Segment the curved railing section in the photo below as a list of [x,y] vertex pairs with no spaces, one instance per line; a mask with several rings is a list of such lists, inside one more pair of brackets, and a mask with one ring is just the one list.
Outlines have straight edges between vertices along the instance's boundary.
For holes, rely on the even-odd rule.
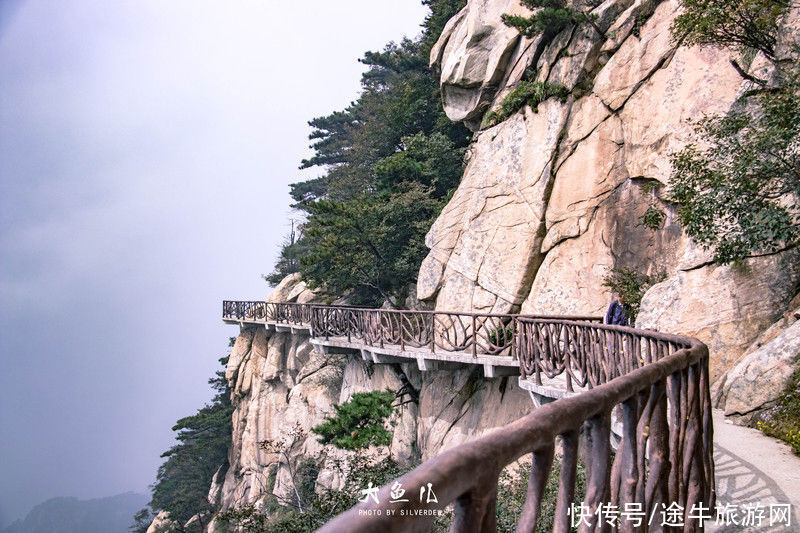
[[[547,317],[377,310],[297,304],[293,312],[281,305],[253,302],[224,302],[222,312],[235,319],[266,317],[310,326],[313,336],[343,337],[367,345],[393,344],[425,349],[494,354],[514,353],[523,377],[533,381],[564,375],[569,390],[579,386],[585,390],[542,406],[526,416],[483,437],[446,451],[395,481],[411,496],[433,486],[438,501],[426,502],[424,511],[437,511],[453,505],[452,532],[495,531],[497,483],[503,469],[526,454],[533,454],[527,495],[516,531],[534,531],[540,515],[544,489],[558,448],[561,463],[554,531],[568,532],[577,524],[579,531],[698,531],[715,506],[712,420],[707,347],[696,339],[598,323],[592,317]],[[394,495],[391,482],[371,499],[343,513],[322,527],[321,532],[387,532],[429,531],[436,513],[421,511],[417,497],[391,504],[391,513],[385,512]],[[582,459],[586,470],[586,494],[582,501],[574,504],[577,465]],[[614,454],[611,447],[612,412],[614,420],[621,421],[620,441]]]
[[[519,420],[485,436],[442,453],[396,481],[412,495],[429,486],[435,487],[438,501],[427,508],[438,510],[452,504],[455,510],[450,531],[465,532],[494,531],[498,478],[505,467],[526,454],[533,453],[527,495],[516,531],[534,531],[540,515],[544,489],[560,440],[561,464],[554,531],[566,532],[579,524],[578,531],[699,531],[715,504],[711,409],[708,374],[708,350],[700,341],[620,327],[561,323],[566,329],[581,332],[576,345],[552,334],[547,345],[524,342],[519,355],[522,366],[555,354],[553,371],[585,373],[587,384],[596,384],[591,390],[547,404]],[[329,522],[320,532],[384,532],[429,531],[434,518],[418,514],[419,502],[413,497],[408,503],[394,504],[390,516],[375,502],[362,503]],[[586,467],[586,497],[575,505],[576,472],[580,454]],[[622,422],[621,439],[614,456],[610,447],[612,411],[618,411]],[[554,322],[519,319],[522,324],[541,331],[552,330]],[[589,354],[605,352],[613,359],[585,366]],[[390,502],[391,484],[382,488],[376,496],[379,502]],[[605,521],[614,519],[614,511],[623,516],[612,526]],[[619,342],[609,350],[606,344],[611,338]],[[612,348],[623,346],[623,352],[616,354]],[[519,338],[527,340],[527,326]],[[612,514],[597,512],[601,506]],[[670,517],[665,527],[664,516]]]

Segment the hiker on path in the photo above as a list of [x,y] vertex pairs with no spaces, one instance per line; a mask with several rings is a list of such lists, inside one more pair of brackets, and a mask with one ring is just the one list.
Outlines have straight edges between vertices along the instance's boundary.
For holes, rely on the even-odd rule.
[[629,308],[625,303],[622,295],[616,294],[617,298],[611,303],[607,311],[605,319],[606,324],[626,326],[630,326],[629,312]]

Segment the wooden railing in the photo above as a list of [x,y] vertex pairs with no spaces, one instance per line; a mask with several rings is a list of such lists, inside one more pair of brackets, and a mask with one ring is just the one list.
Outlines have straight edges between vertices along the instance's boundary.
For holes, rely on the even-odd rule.
[[[328,522],[320,532],[398,532],[430,530],[435,515],[419,511],[437,511],[453,505],[452,532],[495,531],[498,478],[504,468],[524,455],[533,454],[527,494],[516,531],[534,531],[540,515],[544,489],[558,447],[561,464],[554,531],[567,532],[577,523],[579,531],[698,531],[715,506],[713,442],[707,347],[696,339],[592,322],[583,317],[550,317],[377,310],[309,305],[306,311],[276,311],[281,304],[267,304],[263,309],[253,302],[225,302],[223,310],[298,320],[308,315],[313,336],[343,337],[372,347],[389,344],[436,350],[493,354],[512,353],[519,361],[522,377],[540,382],[542,375],[551,378],[564,374],[569,391],[576,385],[586,390],[535,409],[532,413],[485,436],[446,451],[395,481],[412,497],[405,502],[391,503],[393,482],[381,488],[373,500],[364,502]],[[582,459],[586,469],[586,495],[578,505],[574,505],[577,463]],[[621,422],[621,440],[614,455],[610,446],[612,415]],[[433,487],[438,501],[423,504],[414,496]],[[614,509],[622,515],[611,525]],[[601,506],[613,514],[597,512]]]
[[258,322],[273,322],[300,325],[308,325],[311,320],[311,312],[312,304],[266,302],[262,301],[227,301],[223,302],[223,318]]
[[506,355],[516,358],[518,332],[520,328],[519,318],[541,318],[591,322],[600,322],[601,318],[592,316],[554,316],[538,317],[531,315],[474,313],[404,310],[392,310],[310,304],[224,301],[223,306],[223,318],[247,321],[284,323],[309,326],[314,337],[342,337],[350,341],[357,340],[366,346],[379,346],[394,345],[402,348],[423,348],[433,351],[463,353],[478,355]]

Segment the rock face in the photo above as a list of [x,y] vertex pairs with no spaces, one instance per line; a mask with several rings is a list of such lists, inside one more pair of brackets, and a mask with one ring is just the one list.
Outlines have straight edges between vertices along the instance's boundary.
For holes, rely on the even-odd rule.
[[706,343],[711,353],[711,376],[714,381],[731,367],[760,334],[778,319],[797,291],[800,275],[797,267],[800,256],[796,251],[782,254],[749,259],[736,267],[709,265],[692,268],[691,263],[681,266],[676,274],[648,291],[642,302],[643,309],[637,321],[637,326],[691,335]]
[[148,528],[146,533],[165,533],[173,530],[180,525],[169,518],[169,513],[165,511],[160,511],[155,517],[153,521]]
[[[717,267],[683,235],[672,211],[661,199],[671,173],[670,154],[694,140],[691,122],[704,116],[726,112],[748,86],[728,62],[732,52],[712,47],[677,47],[668,30],[680,8],[678,0],[580,0],[573,4],[596,15],[595,23],[566,29],[548,41],[523,38],[504,25],[500,15],[529,13],[514,0],[472,0],[450,21],[431,54],[431,63],[440,70],[443,104],[450,119],[463,121],[477,133],[461,185],[426,237],[430,252],[421,267],[417,288],[419,299],[431,301],[438,310],[519,311],[535,314],[601,314],[612,299],[602,280],[611,268],[632,268],[647,274],[662,273],[667,278],[644,296],[639,326],[696,336],[711,346],[713,379],[730,369],[762,331],[778,319],[800,287],[800,262],[795,252],[750,259],[743,268]],[[522,79],[566,86],[571,95],[563,103],[552,97],[533,110],[528,105],[498,125],[481,130],[484,119]],[[642,225],[641,215],[653,203],[668,214],[660,230],[654,231]],[[800,18],[795,7],[779,40],[783,44]],[[752,66],[762,77],[765,63],[757,57]]]
[[[512,422],[530,411],[533,405],[527,393],[518,387],[515,378],[483,379],[481,367],[421,373],[414,364],[374,364],[364,362],[360,357],[317,354],[306,335],[270,332],[261,326],[242,329],[232,348],[226,372],[236,408],[233,417],[233,441],[229,453],[229,466],[215,475],[209,494],[210,501],[224,510],[251,504],[260,505],[267,494],[292,501],[294,488],[291,474],[307,457],[318,456],[323,448],[309,430],[334,412],[334,404],[347,401],[355,392],[412,387],[419,401],[406,403],[397,411],[390,450],[393,458],[401,463],[424,460],[498,426]],[[317,477],[317,486],[338,486],[338,472],[323,467]],[[298,282],[294,280],[275,288],[289,294]],[[220,525],[211,523],[209,531],[223,531]]]
[[800,363],[800,306],[784,316],[764,332],[735,365],[718,383],[715,400],[719,406],[724,407],[726,416],[731,417],[742,423],[752,423],[761,414],[774,405],[774,400],[783,390],[789,379]]

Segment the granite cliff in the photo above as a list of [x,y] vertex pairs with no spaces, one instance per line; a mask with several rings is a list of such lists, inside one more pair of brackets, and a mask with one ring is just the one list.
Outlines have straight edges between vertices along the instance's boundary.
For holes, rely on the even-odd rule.
[[[666,276],[645,294],[637,326],[694,336],[709,344],[718,405],[744,418],[768,405],[799,360],[800,262],[796,249],[750,258],[735,266],[720,266],[682,234],[673,206],[661,199],[671,171],[669,155],[693,140],[692,120],[727,111],[749,86],[728,62],[732,52],[712,47],[677,46],[670,37],[670,24],[680,9],[678,1],[634,0],[582,1],[581,5],[596,15],[595,24],[566,29],[550,40],[524,38],[501,22],[502,13],[527,13],[517,0],[473,0],[449,22],[431,54],[431,63],[440,73],[443,104],[450,119],[464,122],[476,133],[461,184],[426,237],[430,251],[420,268],[416,297],[424,305],[441,310],[567,314],[602,314],[611,297],[601,281],[611,268],[630,268]],[[512,378],[487,379],[469,369],[425,372],[410,365],[372,365],[353,358],[316,354],[306,336],[243,328],[233,348],[227,370],[236,406],[229,465],[218,472],[208,497],[223,509],[257,502],[267,493],[291,496],[290,469],[305,456],[317,453],[321,447],[307,431],[355,392],[387,388],[406,390],[409,400],[397,416],[391,452],[400,461],[424,459],[528,412],[533,404]],[[568,97],[547,99],[535,109],[525,107],[496,125],[486,118],[524,78],[567,87]],[[311,301],[314,296],[295,276],[285,279],[270,296],[271,300]],[[651,203],[667,212],[661,230],[645,228],[639,219]],[[261,449],[258,442],[282,439],[290,452],[280,455]],[[770,64],[757,55],[748,65],[751,72],[770,77]],[[798,11],[786,19],[779,47],[797,30]],[[322,468],[317,483],[336,485],[333,470]]]

